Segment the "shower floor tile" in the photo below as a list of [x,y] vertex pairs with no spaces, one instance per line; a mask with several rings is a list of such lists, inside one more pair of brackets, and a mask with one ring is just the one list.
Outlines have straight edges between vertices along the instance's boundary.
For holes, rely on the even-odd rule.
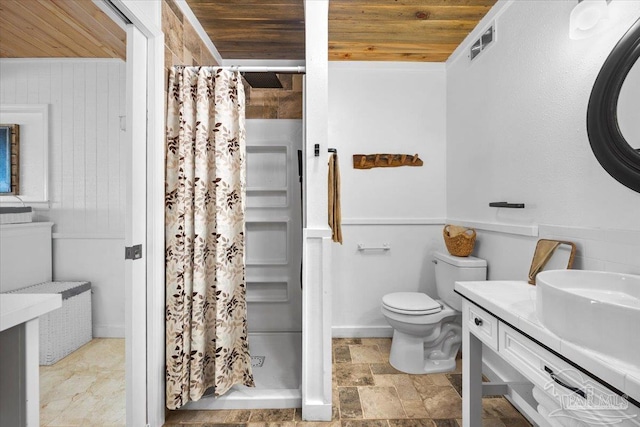
[[[302,421],[300,409],[270,410],[168,411],[165,427],[188,426],[215,427],[417,427],[461,427],[461,360],[454,373],[440,374],[408,375],[392,368],[388,362],[391,339],[387,338],[371,339],[333,339],[333,350],[334,375],[333,384],[333,419],[329,422],[310,422]],[[531,427],[526,419],[503,397],[489,397],[483,399],[483,425],[495,427]]]

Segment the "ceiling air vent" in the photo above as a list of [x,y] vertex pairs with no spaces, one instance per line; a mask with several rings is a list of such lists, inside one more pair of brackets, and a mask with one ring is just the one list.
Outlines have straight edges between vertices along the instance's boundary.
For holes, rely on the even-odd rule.
[[473,60],[493,42],[495,38],[495,25],[492,24],[473,44],[470,49],[470,60]]

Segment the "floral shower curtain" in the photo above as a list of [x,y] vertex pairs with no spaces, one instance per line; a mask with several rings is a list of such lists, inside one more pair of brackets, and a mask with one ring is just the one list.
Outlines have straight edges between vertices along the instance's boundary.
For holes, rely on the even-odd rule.
[[235,384],[254,386],[247,339],[245,263],[245,107],[244,90],[239,73],[210,67],[174,67],[170,70],[169,81],[167,127],[165,215],[166,221],[166,398],[168,409],[176,409],[188,402],[199,400],[208,388],[213,387],[216,396],[222,395]]

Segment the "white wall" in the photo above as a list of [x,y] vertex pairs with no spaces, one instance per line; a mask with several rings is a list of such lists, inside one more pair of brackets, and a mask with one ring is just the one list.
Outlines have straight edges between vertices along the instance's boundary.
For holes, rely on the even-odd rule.
[[[607,174],[597,161],[591,150],[586,131],[586,109],[592,86],[606,57],[619,38],[640,14],[640,3],[623,1],[610,3],[611,10],[620,9],[621,21],[607,32],[584,40],[571,40],[568,36],[569,15],[575,3],[548,1],[511,2],[496,19],[497,40],[471,64],[465,54],[447,64],[447,185],[448,217],[493,223],[524,224],[548,224],[590,228],[639,229],[640,195],[621,185]],[[526,202],[526,209],[512,210],[489,208],[489,201]],[[636,111],[640,103],[636,98]]]
[[[446,147],[446,105],[445,96],[446,80],[444,64],[331,62],[329,66],[329,146],[338,149],[340,163],[343,229],[343,245],[333,244],[333,336],[381,336],[390,334],[391,330],[380,312],[380,302],[383,295],[395,291],[423,291],[435,296],[435,281],[431,253],[444,247],[441,231],[446,213],[445,151]],[[419,154],[425,165],[420,167],[375,168],[367,171],[352,168],[352,154]],[[372,246],[391,245],[391,251],[357,251],[358,243]]]
[[[569,15],[576,2],[540,1],[499,2],[501,8],[480,24],[479,33],[495,18],[498,39],[471,64],[466,54],[475,37],[470,37],[447,64],[447,215],[450,220],[480,227],[474,254],[488,261],[489,280],[516,279],[526,281],[537,239],[546,238],[573,241],[577,246],[577,256],[573,267],[640,274],[640,195],[618,183],[605,172],[592,153],[586,133],[586,111],[592,85],[606,57],[619,38],[640,15],[640,2],[610,2],[609,9],[621,17],[619,24],[605,33],[583,40],[569,40]],[[521,377],[486,347],[483,372],[493,381],[522,381]],[[492,201],[524,202],[526,209],[498,209],[487,206]],[[640,99],[628,99],[626,107],[636,115],[640,105]]]
[[[536,240],[540,237],[559,237],[576,242],[578,247],[576,267],[640,273],[640,195],[618,183],[604,171],[591,151],[586,131],[586,109],[592,86],[606,57],[619,38],[640,15],[640,2],[612,2],[609,7],[619,23],[604,33],[584,40],[571,40],[568,36],[569,13],[574,4],[570,2],[529,1],[509,3],[496,17],[497,41],[470,64],[466,55],[459,55],[447,64],[447,137],[447,209],[449,218],[477,222],[481,228],[498,228],[493,231],[480,231],[474,254],[489,260],[489,279],[524,279],[527,275]],[[490,201],[525,202],[526,209],[498,209],[487,206]],[[518,235],[517,226],[530,226],[533,231],[529,236]],[[633,111],[639,111],[640,99],[631,100]]]
[[[53,280],[87,280],[92,282],[94,336],[124,336],[124,298],[123,291],[124,269],[123,251],[124,241],[124,206],[125,184],[123,162],[125,135],[120,128],[120,116],[124,116],[125,86],[125,63],[119,60],[0,60],[0,104],[49,104],[49,204],[35,204],[36,214],[35,221],[53,221]],[[20,161],[30,162],[26,157]]]
[[[575,242],[578,248],[575,268],[640,273],[640,195],[619,184],[601,168],[590,149],[585,122],[587,104],[593,82],[612,47],[640,13],[639,2],[611,2],[612,15],[621,17],[616,26],[591,39],[573,41],[567,35],[571,2],[529,1],[525,2],[502,2],[478,28],[478,33],[495,19],[498,40],[470,65],[466,53],[472,37],[446,65],[446,73],[430,64],[329,63],[329,145],[338,149],[341,161],[344,246],[333,245],[333,327],[335,336],[370,336],[387,334],[388,328],[378,309],[382,295],[391,291],[422,291],[435,295],[433,267],[429,259],[432,252],[443,248],[441,230],[443,222],[458,222],[479,228],[475,255],[488,260],[490,279],[526,279],[537,239],[558,238]],[[422,168],[356,170],[351,167],[352,153],[418,152],[426,165]],[[498,209],[487,206],[492,201],[524,202],[527,209]],[[389,242],[392,251],[357,252],[357,243],[376,246]],[[640,102],[636,98],[631,101],[634,112]]]

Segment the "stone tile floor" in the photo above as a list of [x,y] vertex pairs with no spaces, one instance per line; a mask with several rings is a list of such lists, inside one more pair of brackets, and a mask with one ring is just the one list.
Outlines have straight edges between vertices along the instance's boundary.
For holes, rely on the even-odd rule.
[[125,410],[125,339],[100,338],[94,339],[66,357],[52,365],[40,367],[40,426],[54,427],[91,426],[122,426],[126,425]]
[[[300,409],[256,410],[181,411],[169,411],[165,427],[186,425],[208,427],[415,427],[421,426],[436,427],[461,427],[461,362],[453,373],[441,374],[407,375],[394,369],[388,362],[391,340],[387,338],[357,339],[333,339],[333,416],[331,422],[302,422]],[[483,398],[483,427],[526,427],[530,425],[514,407],[503,397]]]

